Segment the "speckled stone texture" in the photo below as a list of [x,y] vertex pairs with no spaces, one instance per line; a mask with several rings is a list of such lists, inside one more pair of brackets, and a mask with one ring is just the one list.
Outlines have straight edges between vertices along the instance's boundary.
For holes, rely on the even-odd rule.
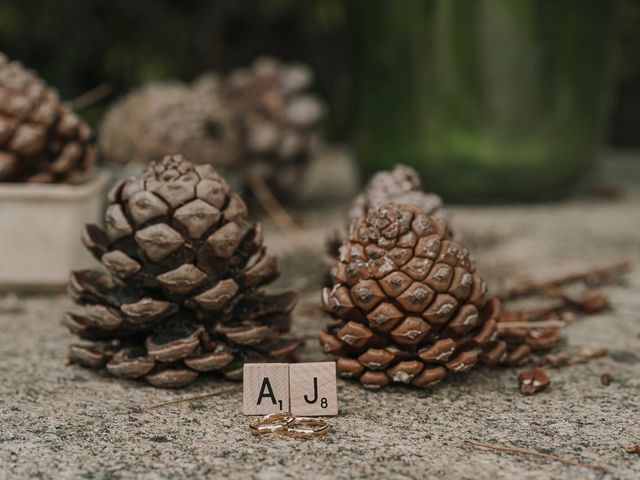
[[[622,200],[604,200],[584,195],[562,202],[539,205],[450,208],[451,217],[464,240],[473,247],[481,270],[496,288],[529,276],[544,277],[629,257],[636,262],[626,285],[606,287],[616,310],[576,321],[566,329],[570,350],[585,346],[610,348],[609,356],[579,365],[548,371],[552,383],[548,391],[524,398],[517,389],[517,370],[479,368],[424,391],[391,386],[378,393],[363,390],[357,383],[338,381],[341,416],[329,419],[333,432],[324,439],[301,441],[269,436],[255,439],[248,432],[248,418],[241,415],[241,392],[150,410],[150,405],[209,392],[229,383],[207,378],[181,391],[161,390],[64,364],[67,346],[74,338],[59,325],[62,311],[70,305],[65,296],[22,296],[23,312],[0,312],[0,479],[29,478],[144,478],[273,478],[394,478],[621,479],[640,478],[640,456],[626,453],[623,446],[640,440],[640,162],[620,159],[610,163],[605,174],[628,186]],[[306,361],[324,358],[314,338],[326,321],[310,306],[319,304],[318,285],[308,282],[313,262],[294,261],[290,245],[269,225],[269,250],[286,254],[283,269],[291,274],[281,282],[307,286],[295,318],[297,333],[309,338],[303,354]],[[464,443],[468,439],[532,449],[609,467],[606,473],[539,458],[478,449]],[[329,225],[341,226],[342,218],[335,208],[305,215],[305,236],[298,241],[319,252]],[[607,387],[600,385],[600,374],[610,372],[616,379]],[[310,255],[306,249],[296,255]]]

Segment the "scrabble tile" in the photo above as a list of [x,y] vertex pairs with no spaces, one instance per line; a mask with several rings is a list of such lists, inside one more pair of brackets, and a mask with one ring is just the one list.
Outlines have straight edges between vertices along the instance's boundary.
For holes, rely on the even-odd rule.
[[289,411],[289,365],[285,363],[246,363],[243,369],[243,415],[266,415],[272,413]]
[[290,364],[290,383],[291,411],[294,415],[321,416],[338,415],[337,397],[336,366],[335,362],[319,362],[317,363],[310,363]]

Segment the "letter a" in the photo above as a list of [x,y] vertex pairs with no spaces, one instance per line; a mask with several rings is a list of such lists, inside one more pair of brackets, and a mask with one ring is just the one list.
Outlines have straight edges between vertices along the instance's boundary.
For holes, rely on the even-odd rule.
[[[268,378],[266,376],[263,381],[259,396],[257,401],[257,405],[260,405],[263,398],[270,398],[273,404],[277,406],[277,402],[270,383]],[[266,389],[268,393],[264,393]]]

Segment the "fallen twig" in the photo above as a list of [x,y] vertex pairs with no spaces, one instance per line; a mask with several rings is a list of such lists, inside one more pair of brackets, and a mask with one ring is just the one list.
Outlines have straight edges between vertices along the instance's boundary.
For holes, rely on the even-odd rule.
[[568,295],[560,289],[555,289],[547,293],[554,298],[543,305],[534,308],[526,309],[504,309],[501,314],[500,321],[509,323],[522,322],[536,322],[554,320],[558,319],[566,321],[570,321],[575,314],[593,314],[601,312],[605,310],[609,307],[609,301],[607,296],[603,293],[595,290],[589,289],[579,298],[575,298]]
[[544,320],[542,321],[502,321],[498,322],[497,326],[498,330],[516,329],[521,328],[527,329],[548,328],[564,328],[567,324],[566,322],[558,320]]
[[576,460],[555,455],[542,453],[535,450],[504,446],[487,443],[471,440],[463,440],[468,444],[477,447],[513,453],[534,456],[551,460],[558,461],[567,465],[589,468],[608,472],[609,468],[603,465],[598,464],[582,463]]
[[87,108],[103,99],[111,94],[113,89],[110,85],[103,83],[84,93],[73,99],[71,102],[74,111],[78,112]]
[[592,286],[610,282],[616,279],[631,268],[631,261],[623,260],[606,266],[595,268],[580,272],[576,272],[545,280],[539,281],[532,281],[506,290],[496,295],[499,299],[505,301],[528,296],[544,294],[551,289],[578,282],[583,282]]
[[257,174],[249,174],[246,180],[249,187],[260,204],[275,223],[285,235],[291,245],[295,248],[301,248],[308,251],[318,258],[326,265],[331,265],[336,261],[325,253],[320,253],[311,249],[305,244],[301,245],[299,239],[304,236],[304,232],[299,226],[280,202],[266,183]]
[[284,233],[291,237],[304,234],[295,221],[266,184],[258,175],[254,174],[247,175],[247,183],[252,192],[261,205],[272,219]]
[[560,289],[552,294],[566,303],[565,311],[568,311],[580,313],[598,313],[609,308],[609,299],[607,295],[600,291],[590,288],[589,288],[579,297],[575,297],[567,294]]
[[500,318],[500,322],[512,323],[519,322],[537,322],[547,320],[554,316],[557,317],[567,306],[566,301],[559,299],[555,299],[546,304],[530,309],[504,309],[501,314]]
[[242,391],[243,386],[236,385],[236,386],[224,388],[217,391],[206,394],[188,397],[176,400],[153,405],[147,408],[147,410],[151,410],[166,406],[187,402],[205,399],[214,397],[229,393]]

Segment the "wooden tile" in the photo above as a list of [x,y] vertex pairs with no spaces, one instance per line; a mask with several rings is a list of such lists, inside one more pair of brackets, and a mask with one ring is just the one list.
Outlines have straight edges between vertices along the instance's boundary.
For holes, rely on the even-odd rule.
[[243,370],[243,415],[266,415],[272,413],[289,411],[289,365],[285,363],[246,363]]
[[337,397],[336,366],[335,362],[320,362],[312,363],[290,364],[290,382],[291,410],[294,415],[321,416],[338,415]]

